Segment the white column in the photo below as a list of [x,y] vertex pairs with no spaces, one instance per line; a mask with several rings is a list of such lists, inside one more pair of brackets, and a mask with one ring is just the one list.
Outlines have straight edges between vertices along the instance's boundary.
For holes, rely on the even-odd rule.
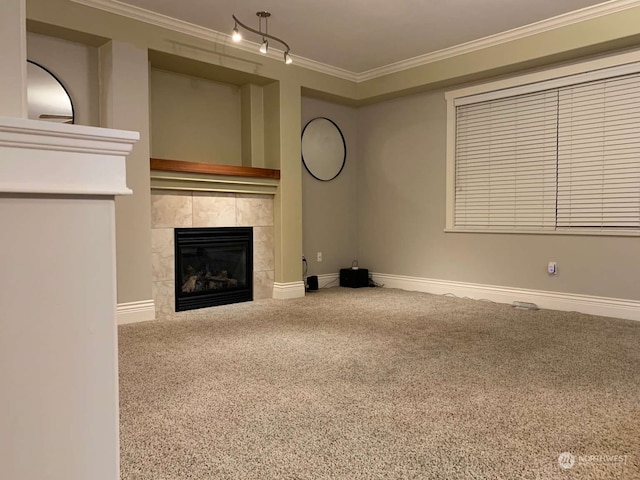
[[26,12],[25,0],[1,0],[0,5],[0,65],[2,65],[2,72],[0,76],[0,115],[27,118],[26,77]]
[[125,159],[138,137],[138,133],[0,117],[0,402],[0,478],[15,480],[119,480],[119,446],[115,255],[115,195],[132,193],[125,184]]

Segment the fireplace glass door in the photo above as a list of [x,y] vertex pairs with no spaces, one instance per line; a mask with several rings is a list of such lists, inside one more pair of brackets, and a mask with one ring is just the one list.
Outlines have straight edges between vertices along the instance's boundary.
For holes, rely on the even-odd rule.
[[252,227],[220,227],[218,228],[175,228],[175,277],[176,311],[181,311],[253,300],[252,268],[253,262]]

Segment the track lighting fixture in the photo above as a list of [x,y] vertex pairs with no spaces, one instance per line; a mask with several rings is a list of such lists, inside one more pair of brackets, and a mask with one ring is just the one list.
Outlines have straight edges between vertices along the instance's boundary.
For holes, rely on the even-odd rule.
[[[259,49],[260,53],[264,54],[268,53],[269,45],[268,39],[278,42],[284,46],[284,60],[286,65],[293,63],[293,60],[290,54],[290,48],[288,44],[282,40],[268,33],[268,18],[272,15],[266,11],[259,11],[255,13],[259,20],[259,26],[258,30],[249,27],[238,20],[235,15],[231,15],[235,23],[232,33],[232,37],[233,41],[238,42],[242,40],[242,36],[237,26],[239,26],[253,33],[262,37],[262,42]],[[262,23],[263,19],[265,24],[265,30],[262,29]]]

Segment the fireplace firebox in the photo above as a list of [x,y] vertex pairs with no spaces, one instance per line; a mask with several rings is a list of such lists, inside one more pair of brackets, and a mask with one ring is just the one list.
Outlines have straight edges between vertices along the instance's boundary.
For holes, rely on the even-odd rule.
[[174,229],[175,245],[175,284],[176,312],[253,300],[253,227],[216,227],[214,228],[178,228]]

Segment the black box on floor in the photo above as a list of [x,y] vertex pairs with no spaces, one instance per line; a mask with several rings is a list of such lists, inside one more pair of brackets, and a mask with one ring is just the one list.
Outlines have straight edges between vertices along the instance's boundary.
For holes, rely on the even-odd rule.
[[360,268],[356,269],[352,268],[346,269],[340,269],[340,286],[345,287],[357,288],[364,287],[368,287],[369,283],[368,276],[368,269],[364,269]]
[[318,290],[318,277],[316,276],[311,276],[307,277],[307,289],[310,291],[314,291]]

